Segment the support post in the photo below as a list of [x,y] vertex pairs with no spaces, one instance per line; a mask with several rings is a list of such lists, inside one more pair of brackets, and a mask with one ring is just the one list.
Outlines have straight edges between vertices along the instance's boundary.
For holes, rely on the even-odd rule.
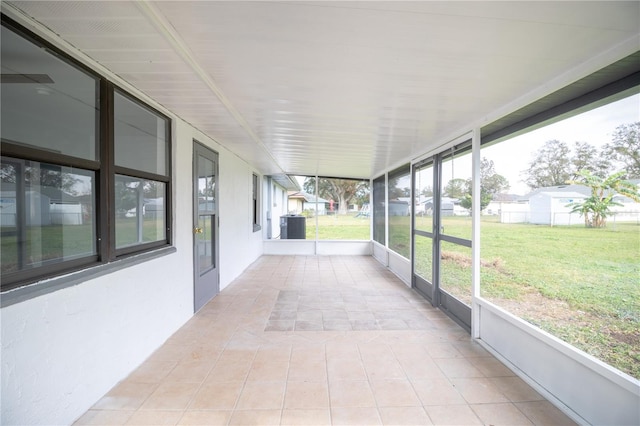
[[481,176],[480,172],[481,164],[480,148],[481,142],[481,132],[480,128],[474,128],[472,134],[472,237],[472,315],[471,334],[473,339],[480,339],[480,306],[478,302],[480,295],[480,227],[481,205]]

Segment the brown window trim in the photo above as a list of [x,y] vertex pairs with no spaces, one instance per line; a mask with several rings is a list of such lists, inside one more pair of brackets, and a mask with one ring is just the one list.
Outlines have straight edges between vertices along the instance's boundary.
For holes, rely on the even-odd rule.
[[[85,275],[91,275],[91,269],[102,268],[111,263],[116,265],[125,259],[136,258],[141,259],[140,254],[157,252],[172,247],[172,198],[171,151],[172,131],[171,118],[112,83],[94,70],[63,52],[54,45],[36,34],[28,30],[4,14],[0,14],[2,26],[12,31],[73,67],[77,68],[94,77],[97,83],[96,96],[99,102],[96,114],[96,156],[97,160],[88,160],[24,145],[17,141],[1,139],[2,153],[3,157],[7,157],[95,171],[95,210],[94,214],[97,254],[25,270],[2,274],[1,292],[5,295],[20,290],[24,286],[26,293],[34,293],[33,287],[48,288],[52,286],[51,281],[65,281],[65,275],[72,274],[77,275],[78,271],[88,271]],[[165,210],[166,238],[161,241],[142,244],[115,250],[115,210],[114,189],[116,173],[144,179],[159,181],[165,184]],[[165,175],[159,175],[138,170],[114,166],[114,145],[113,124],[114,120],[113,95],[116,92],[162,118],[166,122],[165,137]]]

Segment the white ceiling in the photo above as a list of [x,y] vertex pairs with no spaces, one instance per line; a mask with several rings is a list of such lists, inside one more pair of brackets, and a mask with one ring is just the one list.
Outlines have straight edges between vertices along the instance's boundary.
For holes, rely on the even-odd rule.
[[36,19],[83,52],[249,162],[264,174],[318,174],[322,176],[369,177],[429,150],[430,144],[481,119],[595,56],[640,34],[640,2],[219,2],[215,1],[181,2],[62,2],[10,1],[12,5]]

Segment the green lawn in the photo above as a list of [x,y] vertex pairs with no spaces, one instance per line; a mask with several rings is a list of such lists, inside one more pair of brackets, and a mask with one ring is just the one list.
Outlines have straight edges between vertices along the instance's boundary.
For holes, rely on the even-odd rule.
[[[370,240],[370,218],[366,217],[355,217],[356,213],[345,215],[326,215],[318,216],[318,240]],[[316,236],[316,217],[310,217],[306,219],[306,239],[315,240]]]
[[[81,225],[50,225],[39,227],[32,227],[27,230],[25,269],[44,261],[57,262],[75,257],[89,256],[96,253],[93,225],[88,224]],[[3,227],[2,234],[0,252],[1,267],[3,272],[13,272],[19,270],[17,254],[18,249],[15,227]],[[116,229],[116,240],[119,248],[138,243],[137,222],[135,218],[118,218]],[[143,225],[142,243],[157,241],[164,239],[163,223],[153,219],[145,219]]]
[[605,229],[591,229],[581,226],[559,227],[483,222],[481,229],[481,255],[483,262],[481,281],[482,295],[498,304],[518,309],[524,319],[635,377],[640,379],[640,224],[621,224]]
[[[71,226],[51,225],[42,227],[34,227],[27,230],[26,255],[24,269],[34,266],[39,266],[40,262],[49,261],[53,262],[60,261],[63,254],[67,259],[95,254],[95,244],[93,236],[93,229],[91,225],[75,225]],[[13,272],[19,270],[17,253],[18,249],[17,244],[16,230],[12,227],[2,227],[2,234],[0,252],[1,267],[3,272]]]

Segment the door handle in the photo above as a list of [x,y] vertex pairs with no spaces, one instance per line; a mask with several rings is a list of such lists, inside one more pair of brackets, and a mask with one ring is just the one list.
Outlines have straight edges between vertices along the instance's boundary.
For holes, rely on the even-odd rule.
[[198,227],[195,227],[193,231],[195,235],[196,234],[200,234],[203,233],[203,229]]

